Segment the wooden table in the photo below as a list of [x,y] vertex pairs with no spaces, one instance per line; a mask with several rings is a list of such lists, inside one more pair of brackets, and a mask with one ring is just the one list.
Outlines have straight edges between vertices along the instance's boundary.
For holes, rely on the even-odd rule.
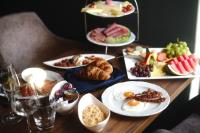
[[[154,116],[136,118],[132,117],[127,117],[115,114],[116,113],[111,113],[111,116],[107,126],[106,127],[103,131],[103,132],[108,133],[131,133],[135,132],[140,133],[155,120],[159,115],[160,114],[152,115]],[[56,118],[55,127],[51,130],[46,132],[59,133],[84,133],[91,132],[84,128],[79,121],[77,114],[77,107],[74,112],[72,114],[65,116],[57,115]],[[165,89],[169,94],[171,98],[171,102],[191,83],[192,79],[180,79],[174,80],[147,80],[146,82],[154,83],[155,84],[159,85]],[[74,41],[72,45],[70,40],[70,45],[61,46],[60,49],[67,48],[65,53],[59,53],[61,54],[56,57],[61,57],[65,55],[77,54],[80,53],[94,52],[103,53],[105,48],[94,45],[86,45],[75,42]],[[0,125],[0,132],[5,133],[10,133],[15,132],[24,133],[28,131],[26,129],[27,127],[25,119],[24,121],[16,125]],[[124,66],[123,59],[119,59],[117,60],[113,60],[112,63],[114,67],[116,67],[120,69],[124,69]],[[112,54],[117,56],[121,54],[121,49],[124,47],[119,47],[121,48],[109,48],[108,50],[108,54]],[[99,88],[99,90],[92,92],[97,98],[101,98],[100,97],[105,88]],[[63,72],[63,71],[50,68],[51,67],[42,66],[42,62],[41,64],[34,64],[34,62],[33,62],[32,66],[41,66],[54,71]],[[0,113],[1,115],[8,111],[8,108],[2,107],[0,105]],[[47,55],[50,59],[55,58],[55,54],[53,58],[52,55]],[[33,126],[34,132],[38,132],[35,129],[34,124]]]

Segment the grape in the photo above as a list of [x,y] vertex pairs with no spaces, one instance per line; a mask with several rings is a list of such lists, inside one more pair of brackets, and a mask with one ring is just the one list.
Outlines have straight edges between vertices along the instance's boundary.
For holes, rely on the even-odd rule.
[[131,73],[137,77],[150,77],[151,75],[152,70],[153,72],[153,65],[149,64],[151,65],[143,65],[136,63],[135,62],[135,67],[130,68]]
[[166,51],[167,55],[169,58],[173,58],[184,54],[188,52],[189,48],[187,47],[187,43],[182,41],[178,41],[175,43],[169,43],[166,47]]

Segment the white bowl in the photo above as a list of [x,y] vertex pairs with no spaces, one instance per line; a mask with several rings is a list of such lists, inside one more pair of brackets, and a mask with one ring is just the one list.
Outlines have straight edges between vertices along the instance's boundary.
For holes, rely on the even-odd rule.
[[[85,94],[84,97],[83,95],[79,102],[78,107],[78,116],[81,123],[88,129],[94,132],[101,132],[103,130],[107,123],[110,117],[110,110],[101,102],[95,97],[92,94],[88,93],[89,94]],[[87,125],[83,122],[82,115],[84,109],[89,105],[91,105],[92,104],[97,105],[101,110],[102,111],[104,112],[106,116],[105,120],[104,120],[96,125],[91,127]]]
[[[79,93],[78,96],[76,100],[71,103],[68,103],[68,101],[64,101],[57,104],[55,108],[56,112],[57,112],[64,115],[65,114],[67,114],[71,112],[77,103],[79,98]],[[66,81],[61,81],[59,82],[53,87],[49,97],[49,101],[50,100],[54,99],[55,96],[55,92],[60,89],[61,89],[64,84],[68,82]]]
[[46,71],[40,68],[34,67],[31,68],[28,68],[22,71],[22,75],[21,73],[23,79],[27,82],[31,82],[29,81],[33,79],[30,78],[37,78],[39,80],[45,80],[47,76],[47,73],[45,72]]

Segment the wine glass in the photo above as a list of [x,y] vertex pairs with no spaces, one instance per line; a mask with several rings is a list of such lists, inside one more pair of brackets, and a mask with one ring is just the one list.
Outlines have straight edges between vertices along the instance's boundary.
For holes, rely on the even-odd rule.
[[22,75],[15,75],[15,89],[13,94],[13,98],[12,107],[15,113],[21,116],[23,116],[27,118],[27,121],[28,129],[30,133],[32,132],[31,128],[30,119],[30,115],[31,115],[37,110],[37,106],[39,106],[39,103],[37,91],[35,90],[35,86],[31,82],[29,83],[23,80],[24,79],[20,76]]
[[[12,103],[12,95],[14,88],[14,81],[13,74],[16,73],[13,66],[11,65],[10,65],[5,69],[1,69],[0,74],[0,85],[1,83],[5,94],[7,98],[11,105]],[[12,109],[8,114],[2,116],[1,119],[1,123],[6,124],[16,124],[20,122],[21,122],[22,118],[22,117],[19,116],[14,113]]]

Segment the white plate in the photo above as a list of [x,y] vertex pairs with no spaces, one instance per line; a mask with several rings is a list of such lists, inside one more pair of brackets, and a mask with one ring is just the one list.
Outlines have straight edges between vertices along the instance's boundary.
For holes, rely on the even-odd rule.
[[[107,88],[103,93],[102,96],[102,102],[113,112],[121,115],[135,117],[141,117],[153,115],[158,113],[166,109],[170,102],[170,97],[166,90],[157,85],[145,82],[133,81],[126,81],[128,82],[118,83],[116,84]],[[135,94],[140,93],[147,90],[149,88],[156,91],[161,92],[166,99],[164,102],[160,103],[146,103],[145,108],[139,111],[126,111],[121,109],[122,105],[125,102],[122,100],[116,99],[116,95],[115,94],[121,91],[130,90],[134,92]]]
[[[69,67],[65,67],[55,66],[54,64],[61,61],[65,59],[69,59],[73,57],[75,55],[64,57],[57,59],[43,62],[43,64],[56,68],[65,69],[77,68],[78,67],[84,66],[85,65],[75,66]],[[96,57],[100,57],[106,60],[109,60],[115,58],[115,56],[104,54],[81,54],[81,56],[86,57],[86,56],[90,56],[94,55]]]
[[34,68],[28,68],[22,71],[22,77],[25,81],[29,82],[29,79],[28,79],[30,76],[31,75],[34,73],[39,73],[36,75],[40,76],[41,79],[41,76],[44,76],[44,79],[47,80],[53,80],[51,81],[56,80],[58,82],[63,80],[63,77],[59,74],[55,72],[47,70],[44,70],[40,68],[36,68],[32,67]]
[[[185,78],[191,78],[200,77],[200,68],[199,64],[196,68],[196,72],[195,70],[194,74],[182,75],[183,76],[172,75],[168,75],[168,74],[164,76],[148,77],[137,77],[132,74],[130,70],[131,67],[134,67],[136,62],[139,62],[137,61],[139,60],[135,59],[124,57],[125,64],[126,68],[127,76],[129,80],[136,80],[151,79],[170,79]],[[149,48],[150,51],[155,50],[153,51],[159,52],[163,50],[163,48]],[[123,54],[123,55],[127,55],[127,52],[126,54],[125,49],[122,50]]]
[[[121,17],[134,13],[135,9],[135,7],[130,3],[133,7],[134,8],[130,11],[126,13],[121,12],[122,14],[115,16],[111,14],[105,13],[89,12],[85,12],[87,13],[98,17],[113,18]],[[119,5],[123,3],[124,2],[118,1],[112,1],[112,4],[115,5]]]
[[103,46],[116,47],[127,45],[135,41],[135,37],[136,38],[134,34],[131,32],[131,35],[128,41],[127,42],[119,43],[108,43],[98,42],[94,40],[90,37],[90,33],[91,33],[90,31],[87,35],[87,37],[88,41],[89,41],[95,44]]
[[57,82],[64,80],[62,76],[58,73],[52,71],[46,70],[44,71],[47,73],[47,77],[46,80],[57,80]]

